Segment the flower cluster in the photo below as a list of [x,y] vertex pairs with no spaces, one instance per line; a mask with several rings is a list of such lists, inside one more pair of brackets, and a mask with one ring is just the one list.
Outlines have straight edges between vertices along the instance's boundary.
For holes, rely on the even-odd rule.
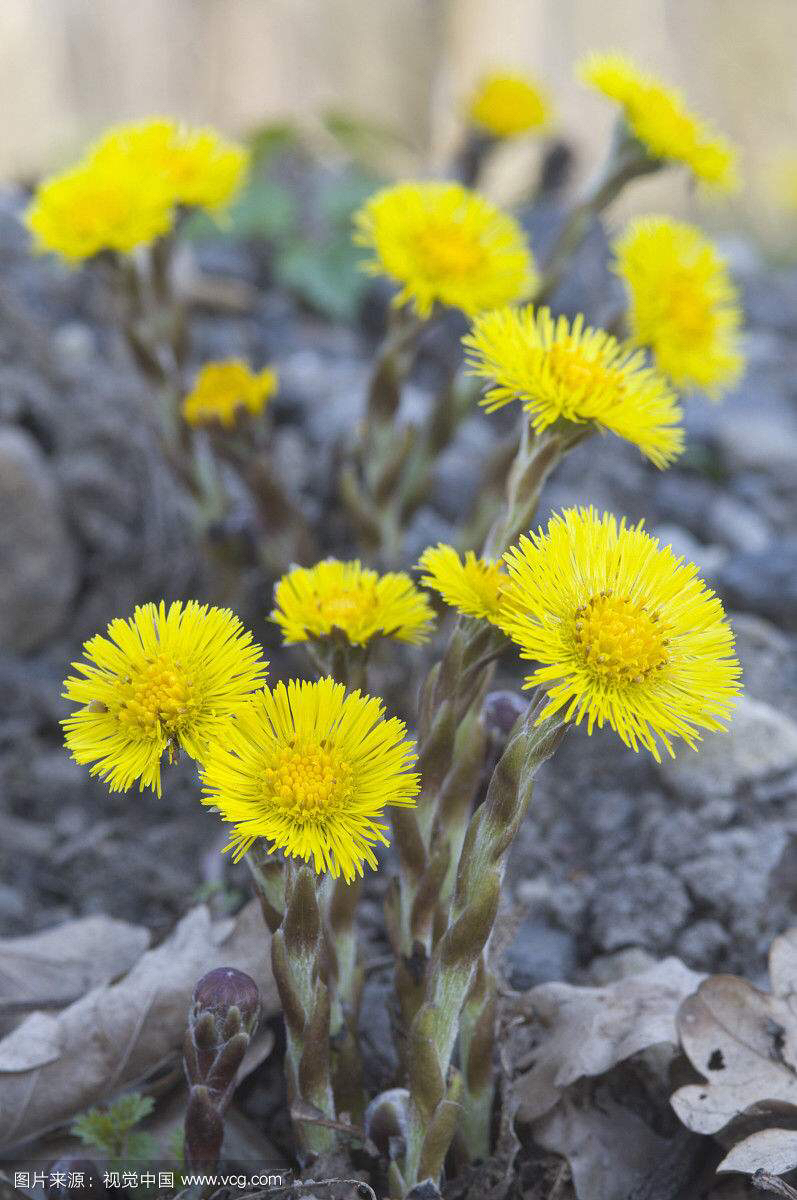
[[485,131],[493,137],[503,139],[545,128],[550,121],[551,113],[550,101],[545,93],[534,81],[523,75],[495,72],[483,77],[471,96],[468,105],[468,116],[472,124]]
[[736,154],[730,143],[689,110],[679,92],[639,69],[622,54],[594,54],[581,64],[580,73],[583,80],[619,105],[630,130],[652,158],[683,164],[702,182],[726,191],[736,187]]
[[205,364],[200,371],[192,389],[182,401],[182,415],[190,425],[219,424],[227,428],[232,428],[240,411],[256,416],[262,412],[268,400],[277,392],[278,380],[276,372],[269,367],[255,373],[243,362],[238,360]]
[[189,129],[174,121],[163,119],[115,128],[102,137],[76,166],[41,183],[25,215],[38,250],[54,252],[73,264],[108,250],[125,255],[170,231],[179,207],[199,207],[215,213],[228,204],[241,186],[249,159],[246,150],[221,138],[213,129]]
[[372,251],[375,257],[364,265],[370,273],[386,275],[400,287],[395,304],[412,303],[420,316],[427,317],[436,303],[471,314],[519,300],[535,286],[534,264],[520,225],[477,193],[455,183],[405,183],[378,192],[355,214],[356,242]]

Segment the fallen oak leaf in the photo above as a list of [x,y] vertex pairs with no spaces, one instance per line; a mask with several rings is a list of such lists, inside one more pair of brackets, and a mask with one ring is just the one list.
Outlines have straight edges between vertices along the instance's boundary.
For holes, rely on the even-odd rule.
[[754,1133],[734,1146],[717,1167],[717,1172],[736,1172],[753,1175],[760,1171],[773,1175],[782,1175],[797,1169],[797,1129],[768,1128]]
[[676,1016],[681,1004],[704,977],[686,967],[678,958],[669,957],[646,970],[601,987],[581,987],[560,983],[541,984],[518,998],[525,1012],[536,1020],[540,1028],[530,1069],[514,1081],[519,1120],[530,1123],[539,1119],[557,1104],[565,1089],[582,1077],[601,1076],[620,1062],[654,1045],[665,1043],[677,1044]]
[[678,1031],[684,1051],[705,1082],[683,1086],[672,1096],[672,1105],[680,1120],[689,1128],[701,1134],[718,1134],[745,1113],[759,1122],[777,1114],[778,1125],[786,1114],[797,1126],[797,929],[773,940],[769,962],[772,993],[764,993],[739,976],[721,975],[704,980],[695,994],[685,1000],[678,1015]]
[[236,918],[214,923],[205,905],[191,910],[164,943],[145,954],[118,983],[97,987],[55,1016],[35,1012],[0,1042],[0,1148],[12,1146],[66,1122],[77,1113],[111,1097],[117,1090],[142,1078],[180,1046],[196,979],[217,966],[231,966],[250,974],[259,986],[264,1015],[277,1013],[279,1005],[269,963],[268,940],[258,901],[251,901]]

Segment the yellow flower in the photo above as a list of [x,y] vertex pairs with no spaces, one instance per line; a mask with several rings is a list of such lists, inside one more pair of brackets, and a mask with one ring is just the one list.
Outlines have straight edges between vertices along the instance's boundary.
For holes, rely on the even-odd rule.
[[338,629],[353,645],[364,645],[376,636],[392,637],[399,641],[418,644],[428,636],[434,617],[428,599],[403,571],[379,576],[376,571],[364,569],[359,561],[345,562],[328,558],[311,568],[294,568],[278,582],[275,591],[275,607],[269,617],[282,628],[284,644],[292,644],[330,635]]
[[544,127],[549,123],[551,112],[550,103],[546,94],[535,82],[523,75],[496,72],[484,77],[470,98],[467,112],[471,122],[485,129],[488,133],[497,138],[506,138]]
[[144,175],[127,165],[88,161],[62,174],[47,179],[38,187],[25,215],[25,222],[33,235],[37,251],[53,251],[72,263],[81,261],[107,250],[125,254],[167,232],[172,222],[171,200],[158,179]]
[[218,422],[228,428],[233,427],[238,411],[242,409],[257,416],[277,390],[278,378],[274,369],[266,368],[255,374],[244,362],[237,360],[205,364],[201,369],[192,390],[182,401],[182,415],[188,423],[195,426]]
[[621,54],[594,54],[580,65],[579,74],[585,82],[619,104],[630,130],[652,158],[681,163],[689,167],[695,177],[705,183],[727,191],[736,188],[736,151],[729,142],[688,109],[679,91],[665,85],[653,76],[642,71]]
[[524,537],[504,555],[510,579],[503,592],[500,625],[521,648],[521,656],[541,664],[526,680],[525,687],[543,686],[550,700],[540,720],[564,708],[565,718],[578,724],[586,717],[589,732],[608,723],[626,744],[636,750],[640,744],[661,760],[656,738],[673,754],[671,739],[681,738],[694,749],[700,738],[699,729],[722,730],[740,690],[740,668],[734,653],[734,640],[720,601],[697,576],[697,570],[642,530],[591,509],[568,510],[551,520],[546,531]]
[[624,347],[606,332],[587,327],[580,313],[571,325],[563,315],[553,320],[547,307],[535,311],[531,305],[521,309],[501,309],[476,318],[471,334],[463,338],[471,373],[494,382],[481,402],[491,412],[516,399],[521,401],[537,434],[561,418],[576,423],[591,422],[634,444],[659,468],[668,465],[682,451],[681,408],[665,380],[645,364],[644,353]]
[[385,719],[383,702],[358,691],[349,694],[329,677],[316,682],[294,681],[261,691],[238,714],[221,740],[215,741],[203,763],[203,803],[217,808],[224,820],[234,824],[228,847],[238,861],[258,837],[270,841],[269,853],[281,849],[286,856],[313,862],[317,873],[342,874],[348,883],[363,872],[363,863],[377,867],[373,844],[389,844],[381,818],[386,805],[414,807],[420,778],[410,770],[416,759],[413,743],[405,740],[406,728],[398,718]]
[[372,274],[385,274],[401,287],[395,304],[413,303],[420,317],[428,316],[436,302],[471,314],[517,300],[534,288],[535,279],[533,261],[519,224],[480,195],[456,183],[410,183],[383,189],[370,198],[355,216],[355,242],[372,250],[375,256],[364,268]]
[[500,593],[506,578],[502,562],[493,562],[477,557],[473,551],[467,551],[463,560],[452,546],[440,543],[435,547],[429,547],[420,558],[419,566],[425,573],[421,578],[422,583],[438,592],[445,602],[467,616],[495,621],[498,614]]
[[95,161],[126,165],[146,176],[160,180],[174,204],[201,208],[215,212],[225,207],[239,191],[248,169],[249,153],[241,146],[225,140],[212,127],[191,128],[170,119],[161,118],[112,128],[96,145],[91,152]]
[[264,682],[268,665],[261,660],[262,651],[232,612],[192,602],[154,605],[150,603],[136,608],[133,618],[112,620],[105,636],[97,635],[84,644],[85,661],[71,664],[81,675],[66,679],[64,697],[82,707],[63,722],[67,745],[77,763],[92,764],[91,773],[106,779],[111,790],[128,790],[136,780],[161,794],[161,758],[167,750],[170,762],[180,747],[196,760],[201,758],[210,739],[226,734],[230,717]]
[[613,247],[616,258],[614,269],[626,282],[630,294],[629,321],[634,343],[651,348],[656,366],[680,388],[697,387],[714,396],[737,379],[744,363],[739,350],[740,310],[737,293],[724,263],[713,246],[696,228],[664,217],[649,217],[635,220]]

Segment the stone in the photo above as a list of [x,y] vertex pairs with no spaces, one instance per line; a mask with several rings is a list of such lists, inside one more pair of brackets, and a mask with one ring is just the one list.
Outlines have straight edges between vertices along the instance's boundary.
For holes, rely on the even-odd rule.
[[62,515],[63,502],[46,457],[31,437],[21,429],[3,428],[0,432],[0,511],[3,515],[0,525],[0,560],[4,564],[0,579],[0,647],[15,652],[29,652],[46,643],[65,619],[77,588],[76,553]]
[[778,539],[762,550],[742,552],[729,557],[720,569],[718,577],[719,590],[729,605],[764,617],[789,630],[797,630],[797,537],[789,536]]
[[636,945],[652,951],[670,950],[675,934],[684,924],[692,907],[686,890],[678,878],[659,864],[647,863],[608,870],[599,878],[592,902],[591,923],[594,942],[602,951],[609,952]]
[[659,775],[667,788],[679,797],[699,801],[719,796],[732,797],[742,791],[797,770],[797,724],[792,719],[765,702],[742,696],[725,732],[705,734],[697,753],[684,746],[679,748],[674,759],[667,757],[658,766]]
[[564,930],[555,928],[533,915],[523,921],[506,955],[505,972],[511,987],[520,992],[541,983],[571,979],[577,967],[576,943],[574,937]]

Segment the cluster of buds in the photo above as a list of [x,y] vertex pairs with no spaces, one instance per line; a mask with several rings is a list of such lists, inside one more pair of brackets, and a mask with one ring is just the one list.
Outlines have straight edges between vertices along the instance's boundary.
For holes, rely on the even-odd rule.
[[224,1134],[224,1112],[233,1094],[238,1072],[258,1023],[260,1012],[260,998],[256,983],[246,974],[232,968],[216,968],[201,978],[195,987],[184,1044],[184,1065],[189,1087],[189,1097],[185,1121],[185,1161],[188,1168],[195,1171],[211,1171],[217,1166]]

